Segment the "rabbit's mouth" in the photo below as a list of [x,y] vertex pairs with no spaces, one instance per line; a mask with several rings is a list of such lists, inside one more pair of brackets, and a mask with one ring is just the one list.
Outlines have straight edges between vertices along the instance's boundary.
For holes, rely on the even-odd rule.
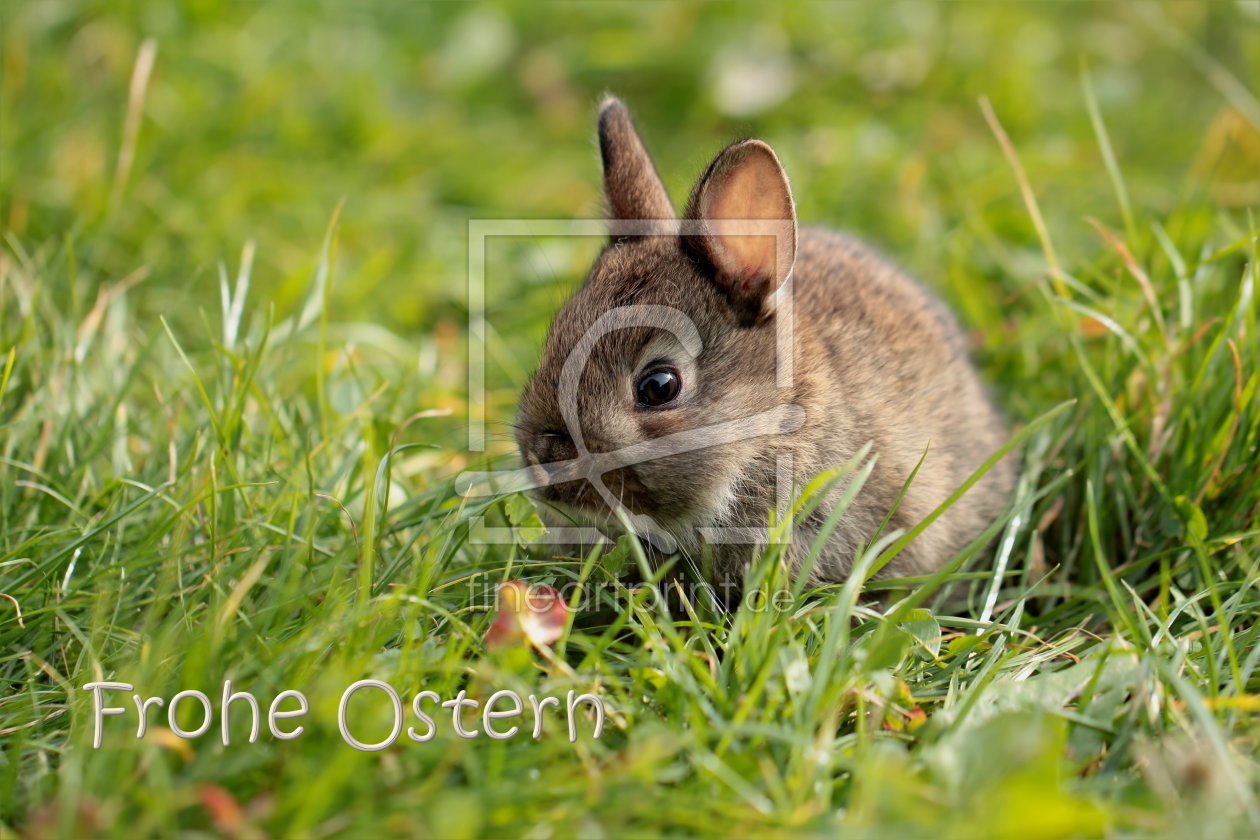
[[651,494],[633,470],[626,468],[602,475],[604,485],[614,499],[611,507],[593,484],[584,479],[541,486],[533,492],[543,502],[542,517],[549,528],[565,529],[571,527],[592,529],[608,538],[615,538],[627,529],[645,528],[642,533],[656,548],[668,554],[680,549],[687,551],[699,550],[703,529],[720,523],[726,508],[719,499],[715,506],[698,506],[693,485],[689,493],[683,488],[665,488]]
[[621,468],[606,473],[601,477],[607,496],[599,491],[592,482],[584,478],[548,483],[538,488],[535,493],[543,501],[608,522],[616,520],[617,511],[622,508],[635,515],[652,515],[658,513],[658,507],[639,478],[631,468]]

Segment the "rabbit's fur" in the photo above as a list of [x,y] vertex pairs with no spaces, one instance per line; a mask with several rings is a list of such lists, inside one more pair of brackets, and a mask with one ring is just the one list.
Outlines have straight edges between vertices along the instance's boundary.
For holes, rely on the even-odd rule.
[[[798,226],[787,178],[773,150],[758,140],[741,141],[722,151],[696,184],[681,225],[624,104],[610,97],[599,111],[599,137],[609,215],[615,220],[644,220],[642,235],[613,235],[581,288],[555,317],[541,361],[520,402],[516,437],[527,464],[550,465],[581,454],[569,435],[558,397],[565,361],[597,318],[622,306],[661,305],[683,312],[697,327],[703,348],[693,359],[681,339],[658,327],[636,326],[612,331],[595,341],[576,390],[576,413],[585,447],[598,454],[794,404],[803,408],[804,423],[794,433],[758,435],[621,466],[603,475],[605,486],[634,514],[647,514],[694,556],[702,551],[701,527],[722,525],[764,529],[776,500],[776,455],[791,453],[791,482],[799,489],[825,468],[849,461],[869,440],[878,459],[866,485],[841,519],[808,577],[815,583],[845,579],[858,546],[872,538],[920,458],[927,455],[888,527],[908,529],[926,517],[1005,441],[1007,432],[968,358],[964,339],[951,313],[912,279],[853,239],[824,229]],[[881,576],[915,575],[936,569],[985,529],[1004,505],[1016,479],[1015,461],[1008,456],[883,569]],[[610,509],[585,479],[541,487],[551,524],[611,524]],[[636,394],[636,379],[653,363],[670,364],[682,379],[682,389],[673,404],[644,408]],[[776,384],[776,320],[784,310],[783,292],[790,291],[793,314],[791,388]],[[718,579],[737,582],[754,549],[749,545],[713,544]],[[829,510],[825,503],[797,528],[787,555],[798,568]],[[738,235],[720,222],[739,217],[782,223],[780,239]]]

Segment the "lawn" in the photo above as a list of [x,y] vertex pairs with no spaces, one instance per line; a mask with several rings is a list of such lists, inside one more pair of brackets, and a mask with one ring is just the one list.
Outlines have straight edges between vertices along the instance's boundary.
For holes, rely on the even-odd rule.
[[[1260,11],[1255,3],[820,3],[777,9],[727,3],[124,3],[43,1],[4,4],[0,73],[0,837],[479,837],[1224,838],[1260,836],[1260,220]],[[958,311],[984,375],[1014,425],[1024,475],[988,546],[976,544],[935,576],[802,590],[779,576],[774,548],[754,562],[743,603],[724,610],[685,562],[653,572],[628,536],[605,555],[552,557],[527,496],[464,498],[455,487],[462,470],[515,466],[509,423],[552,316],[599,246],[592,237],[495,237],[485,246],[485,345],[469,343],[470,220],[591,218],[601,212],[593,113],[604,90],[629,102],[676,202],[716,150],[741,135],[770,141],[790,173],[801,219],[854,231],[903,263]],[[338,724],[346,688],[365,678],[392,685],[416,734],[379,751],[353,750]],[[461,720],[427,702],[431,733],[409,707],[417,692],[485,699],[499,689],[561,701],[536,716],[527,699],[515,738],[460,737]],[[494,629],[497,585],[513,579],[558,587],[572,607],[557,639],[532,643]],[[395,713],[379,685],[345,701],[344,729],[361,743],[387,740]],[[184,739],[204,718],[196,698],[148,710],[143,738],[134,701],[197,689],[213,702],[208,732]],[[258,699],[260,732],[253,744],[247,698],[221,729],[224,681]],[[268,720],[273,697],[301,691],[308,713]],[[100,696],[124,713],[97,719],[90,682],[134,685]],[[468,354],[485,354],[485,400],[469,395]],[[848,464],[819,480],[860,486],[863,464]],[[469,420],[485,410],[486,451],[470,449]],[[887,540],[860,559],[869,571]]]

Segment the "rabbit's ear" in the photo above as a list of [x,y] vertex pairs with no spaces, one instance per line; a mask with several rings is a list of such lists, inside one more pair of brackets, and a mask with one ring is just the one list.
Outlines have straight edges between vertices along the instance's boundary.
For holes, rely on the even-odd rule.
[[684,240],[691,251],[714,268],[717,283],[740,309],[757,316],[772,310],[772,295],[789,277],[795,260],[797,233],[795,209],[786,174],[773,150],[762,141],[752,139],[734,143],[719,154],[697,183],[685,212]]
[[[604,187],[610,220],[659,222],[642,226],[644,232],[668,232],[674,228],[675,214],[668,194],[635,128],[630,112],[620,100],[610,96],[605,99],[600,109],[598,120],[598,135],[603,168]],[[612,239],[625,239],[614,225]]]

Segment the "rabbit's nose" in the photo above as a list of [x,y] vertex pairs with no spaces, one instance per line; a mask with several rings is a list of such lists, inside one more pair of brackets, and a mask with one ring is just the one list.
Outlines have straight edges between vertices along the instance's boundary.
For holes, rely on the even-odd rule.
[[540,464],[545,464],[574,459],[577,455],[576,448],[571,438],[566,432],[554,431],[543,431],[534,435],[530,448],[531,454],[535,456]]

